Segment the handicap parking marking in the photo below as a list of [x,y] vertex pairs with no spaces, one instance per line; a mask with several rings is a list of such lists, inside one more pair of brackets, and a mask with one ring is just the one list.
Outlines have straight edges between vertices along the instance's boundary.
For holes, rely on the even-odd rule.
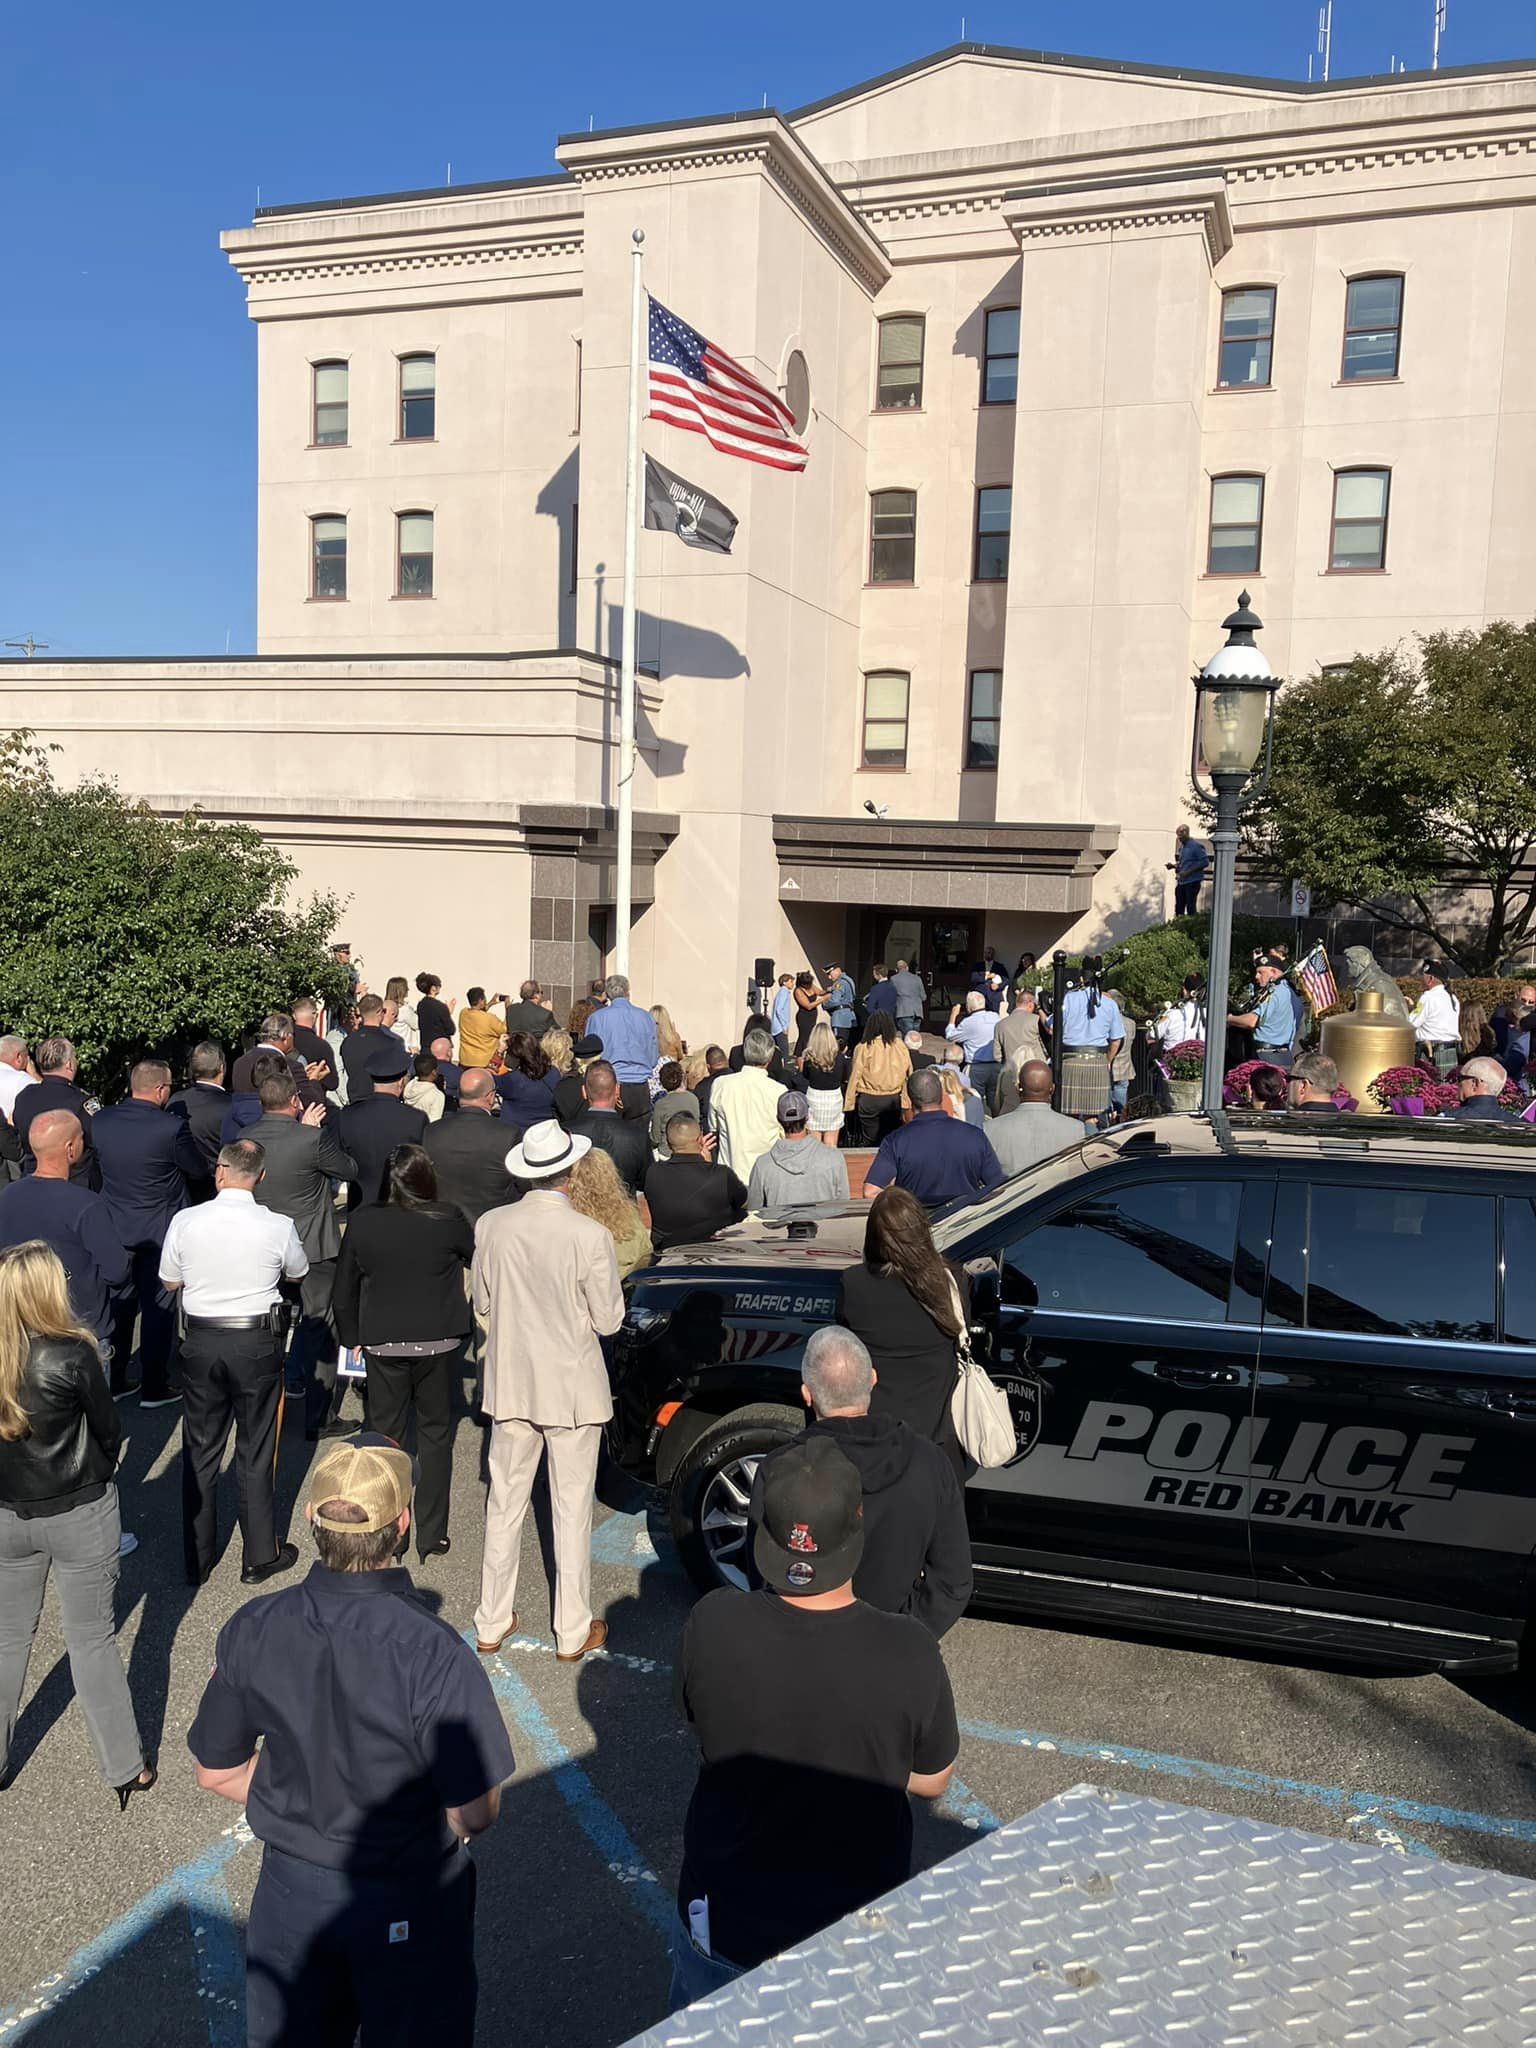
[[230,1864],[254,1839],[243,1817],[207,1849],[174,1870],[22,1998],[0,2013],[0,2042],[23,2042],[38,2022],[117,1961],[170,1913],[187,1913],[199,1996],[203,2002],[210,2048],[239,2048],[244,2039],[243,1946],[236,1937],[224,1876]]
[[497,1656],[488,1661],[489,1676],[499,1703],[514,1727],[530,1744],[537,1762],[549,1773],[581,1830],[603,1858],[611,1874],[629,1890],[642,1914],[658,1932],[669,1936],[675,1916],[674,1902],[648,1865],[616,1813],[600,1795],[545,1714],[524,1680]]
[[639,1572],[656,1569],[672,1576],[684,1576],[683,1567],[671,1546],[658,1550],[651,1534],[649,1518],[645,1511],[627,1514],[613,1513],[593,1529],[590,1553],[594,1563],[634,1569]]

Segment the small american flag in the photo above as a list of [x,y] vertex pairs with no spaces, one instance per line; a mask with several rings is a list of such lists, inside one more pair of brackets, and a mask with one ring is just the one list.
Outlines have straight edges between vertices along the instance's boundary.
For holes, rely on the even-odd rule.
[[781,470],[796,472],[805,469],[808,450],[797,437],[790,408],[731,358],[648,295],[649,416],[703,435],[721,452]]
[[1298,980],[1315,1014],[1320,1014],[1338,1002],[1338,992],[1336,982],[1324,947],[1320,941],[1299,964],[1296,971]]

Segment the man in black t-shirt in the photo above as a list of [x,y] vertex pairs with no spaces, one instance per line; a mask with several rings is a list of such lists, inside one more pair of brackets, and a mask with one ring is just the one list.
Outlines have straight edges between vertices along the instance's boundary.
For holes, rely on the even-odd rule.
[[674,1943],[673,2008],[689,2003],[901,1884],[910,1874],[912,1823],[908,1793],[935,1799],[947,1789],[959,1745],[950,1683],[935,1638],[916,1619],[877,1611],[854,1598],[851,1583],[864,1549],[859,1474],[828,1437],[808,1437],[765,1462],[753,1555],[764,1584],[757,1592],[717,1589],[696,1606],[685,1629],[676,1682],[678,1702],[699,1740],[702,1768],[687,1814]]

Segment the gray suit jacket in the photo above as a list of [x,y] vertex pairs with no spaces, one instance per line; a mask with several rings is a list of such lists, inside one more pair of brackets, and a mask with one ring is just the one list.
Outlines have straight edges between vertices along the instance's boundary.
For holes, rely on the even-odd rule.
[[1010,1177],[1047,1158],[1081,1146],[1088,1135],[1079,1119],[1061,1114],[1047,1104],[1022,1104],[987,1123],[986,1134],[1006,1174]]
[[240,1135],[261,1144],[266,1152],[265,1173],[255,1191],[257,1202],[293,1220],[303,1248],[312,1265],[335,1258],[340,1250],[341,1234],[332,1196],[332,1177],[349,1182],[357,1173],[356,1162],[342,1149],[328,1124],[308,1128],[292,1117],[264,1115]]

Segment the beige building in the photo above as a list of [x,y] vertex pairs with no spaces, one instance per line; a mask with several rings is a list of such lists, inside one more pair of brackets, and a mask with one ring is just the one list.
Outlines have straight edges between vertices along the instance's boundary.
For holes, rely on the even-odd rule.
[[635,992],[666,998],[693,1039],[732,1030],[757,956],[788,966],[911,955],[945,981],[990,942],[1004,959],[1135,930],[1169,906],[1171,833],[1184,808],[1195,669],[1246,584],[1276,672],[1296,676],[1424,631],[1531,613],[1536,564],[1536,63],[1308,86],[961,46],[788,115],[762,111],[560,140],[550,178],[274,208],[222,238],[259,336],[259,653],[243,660],[8,665],[3,716],[63,742],[68,767],[111,767],[150,802],[251,819],[292,852],[313,884],[351,893],[345,928],[373,978],[418,968],[507,988],[530,966],[562,997],[600,969],[612,941],[612,818],[631,230],[642,229],[649,289],[803,411],[810,462],[798,477],[730,459],[681,429],[647,423],[646,449],[726,502],[742,522],[729,557],[643,533]]

